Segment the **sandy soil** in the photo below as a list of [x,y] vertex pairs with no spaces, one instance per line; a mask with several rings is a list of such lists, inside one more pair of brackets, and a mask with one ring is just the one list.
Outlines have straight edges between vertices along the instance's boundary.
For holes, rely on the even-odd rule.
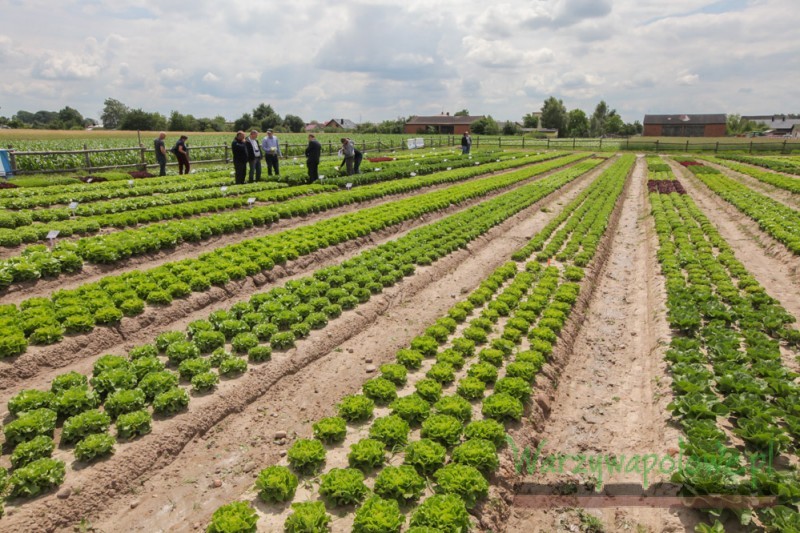
[[[665,292],[655,256],[657,241],[646,198],[644,161],[639,159],[621,209],[621,218],[611,241],[608,261],[597,274],[596,285],[570,352],[562,356],[563,368],[551,370],[552,381],[536,385],[545,396],[544,421],[521,430],[535,432],[533,440],[544,454],[562,453],[617,457],[650,454],[669,456],[677,452],[679,431],[670,425],[667,408],[671,394],[663,356],[670,334],[665,315]],[[606,531],[685,531],[694,526],[692,514],[676,514],[666,509],[638,507],[611,507],[600,509],[560,508],[533,509],[525,507],[521,498],[507,524],[506,532],[581,531],[591,515],[600,520]],[[527,482],[581,485],[598,479],[590,474],[573,474],[566,469],[562,472],[538,473],[524,478]],[[642,483],[642,476],[633,472],[604,479],[604,493],[614,493],[614,483]]]
[[[276,431],[286,431],[289,437],[310,432],[308,421],[332,413],[336,399],[357,389],[369,377],[364,366],[368,357],[375,366],[392,358],[395,350],[406,343],[449,307],[457,296],[470,290],[554,216],[552,207],[543,212],[542,207],[563,203],[575,196],[589,181],[583,177],[497,227],[469,247],[425,268],[355,311],[347,313],[285,354],[277,354],[271,362],[255,366],[243,377],[223,384],[216,394],[193,401],[188,412],[174,417],[170,423],[154,424],[154,435],[120,446],[114,457],[85,471],[70,471],[60,494],[69,496],[64,500],[52,494],[10,511],[3,525],[25,529],[36,516],[37,531],[67,528],[82,518],[90,519],[101,531],[116,531],[121,521],[143,531],[177,531],[191,529],[193,523],[204,523],[218,505],[232,500],[248,488],[258,468],[275,460],[288,443],[272,439]],[[337,379],[320,380],[320,375]],[[216,480],[219,488],[209,486]],[[105,509],[98,519],[98,509]]]

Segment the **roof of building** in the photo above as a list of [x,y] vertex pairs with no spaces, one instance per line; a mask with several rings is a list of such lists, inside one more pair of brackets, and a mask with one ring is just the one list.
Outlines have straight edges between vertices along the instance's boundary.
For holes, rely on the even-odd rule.
[[338,119],[334,118],[325,123],[324,127],[328,127],[335,124],[342,128],[347,130],[352,129],[357,129],[357,124],[350,119],[342,118]]
[[649,125],[694,124],[702,125],[713,124],[726,124],[727,120],[725,114],[675,114],[671,115],[645,115],[643,125]]
[[413,116],[405,123],[411,125],[470,125],[474,122],[485,117],[482,116],[461,116],[439,115],[433,116]]
[[789,130],[796,124],[800,124],[800,118],[791,117],[786,115],[765,115],[761,116],[743,116],[740,118],[765,125],[770,129],[785,130]]

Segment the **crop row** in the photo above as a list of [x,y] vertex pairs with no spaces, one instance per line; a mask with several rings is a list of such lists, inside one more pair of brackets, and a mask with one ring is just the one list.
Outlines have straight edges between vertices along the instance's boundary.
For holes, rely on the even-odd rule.
[[791,177],[766,170],[762,170],[749,165],[740,164],[724,158],[706,156],[699,159],[723,166],[735,171],[752,177],[760,181],[794,193],[800,193],[800,180]]
[[758,223],[759,227],[784,245],[794,254],[800,254],[800,215],[797,211],[758,192],[726,176],[714,168],[702,165],[692,165],[687,168],[714,192]]
[[[72,219],[72,210],[68,208],[46,209],[20,212],[0,211],[0,226],[5,218],[12,229],[0,228],[0,246],[11,246],[44,240],[50,231],[59,230],[59,237],[95,233],[107,227],[123,228],[177,218],[185,218],[205,213],[223,211],[249,205],[248,197],[260,202],[276,202],[320,192],[331,192],[339,190],[335,184],[319,184],[290,187],[273,182],[240,185],[231,189],[227,187],[196,189],[190,192],[93,203],[78,206]],[[553,153],[511,161],[510,157],[503,163],[499,158],[491,166],[483,167],[481,173],[506,169],[555,158]],[[397,169],[384,176],[384,181],[408,175],[407,171]],[[465,179],[479,173],[470,167],[461,177]],[[36,218],[48,223],[34,224]],[[427,181],[420,180],[420,187],[426,186]]]
[[[769,531],[795,531],[800,524],[796,498],[800,497],[800,481],[795,470],[781,467],[783,454],[795,450],[800,442],[800,389],[795,382],[796,375],[783,366],[780,342],[785,341],[796,346],[800,340],[800,332],[787,326],[796,320],[773,300],[735,257],[732,250],[688,195],[650,193],[650,200],[659,241],[658,259],[666,279],[668,320],[675,333],[666,356],[673,378],[674,399],[668,407],[683,429],[686,441],[681,443],[682,453],[691,468],[684,468],[672,476],[674,481],[681,483],[686,494],[698,495],[721,494],[776,496],[780,505],[757,512]],[[741,510],[741,523],[747,523],[752,516],[752,510]],[[727,419],[734,427],[727,433],[722,419]]]
[[[537,252],[537,261],[547,261],[555,256],[558,261],[572,260],[577,266],[585,266],[593,255],[600,238],[605,230],[605,222],[600,226],[592,226],[597,219],[607,221],[613,209],[613,204],[609,205],[604,203],[607,197],[617,197],[623,188],[628,174],[635,160],[634,155],[624,155],[613,163],[603,174],[603,179],[596,180],[572,201],[534,238],[525,246],[515,253],[512,259],[519,260]],[[571,238],[569,244],[558,254],[567,238]],[[602,211],[598,211],[598,206],[604,206]],[[558,233],[551,239],[557,229]],[[582,248],[581,254],[576,253]]]
[[[345,396],[337,406],[338,416],[320,419],[313,426],[314,439],[298,439],[287,452],[287,465],[270,466],[261,471],[256,482],[257,497],[269,504],[298,500],[295,493],[299,484],[298,476],[312,476],[304,485],[303,500],[316,496],[321,500],[293,504],[284,524],[285,531],[304,531],[300,524],[314,523],[324,532],[331,520],[325,508],[360,504],[353,517],[353,531],[376,533],[398,533],[406,521],[399,508],[423,500],[410,516],[410,531],[465,531],[471,528],[468,511],[488,495],[488,482],[499,464],[498,450],[506,441],[504,423],[521,421],[536,375],[548,359],[578,295],[583,269],[567,264],[563,272],[554,266],[543,269],[538,262],[531,262],[521,273],[513,262],[499,268],[463,301],[458,303],[396,355],[396,363],[381,365],[381,375],[363,384],[363,395]],[[255,531],[259,516],[246,500],[219,507],[212,518],[208,532],[226,531],[225,524],[238,523],[237,531]],[[575,231],[605,227],[602,214],[615,205],[622,187],[613,194],[605,194],[588,217],[595,222],[585,229],[569,222],[582,216],[574,211],[567,223]],[[595,182],[624,182],[631,168],[632,156],[606,170]],[[351,446],[346,465],[327,459],[326,445]],[[409,441],[409,433],[419,427],[421,439]],[[377,473],[370,487],[365,483],[365,474]],[[392,452],[392,465],[386,466],[386,449]],[[482,346],[476,361],[466,364]],[[435,484],[434,495],[424,487]],[[324,464],[328,472],[316,477]],[[267,508],[266,515],[280,511]]]
[[[0,191],[0,206],[12,209],[27,209],[57,205],[66,205],[72,202],[84,203],[104,200],[194,191],[199,189],[216,188],[234,184],[230,169],[204,171],[188,176],[172,176],[133,180],[117,180],[98,183],[61,186],[11,189]],[[449,167],[453,168],[473,165],[477,162],[483,163],[498,159],[509,159],[517,156],[511,153],[503,153],[497,154],[491,151],[475,153],[475,159],[458,158],[447,160],[448,153],[424,154],[417,160],[400,160],[381,164],[381,166],[365,163],[364,168],[365,174],[360,175],[365,183],[406,176],[412,171],[420,173],[429,173]],[[284,165],[283,173],[294,176],[288,181],[304,183],[307,176],[306,168],[296,165]],[[237,185],[237,190],[247,190],[257,184]],[[554,152],[551,157],[560,154]]]
[[[269,360],[273,349],[282,351],[348,309],[354,308],[413,272],[416,265],[427,265],[467,244],[496,225],[534,203],[570,180],[562,175],[523,186],[464,211],[413,231],[401,238],[367,251],[339,265],[319,270],[312,276],[293,281],[234,305],[228,310],[214,311],[207,319],[192,322],[186,330],[160,333],[155,343],[134,347],[126,357],[106,355],[96,360],[91,378],[72,372],[55,377],[49,391],[29,390],[19,392],[9,401],[9,409],[15,419],[4,426],[5,441],[11,449],[15,469],[10,478],[12,496],[34,496],[57,485],[63,480],[66,469],[65,462],[51,457],[55,444],[56,427],[62,422],[61,445],[77,442],[74,450],[79,461],[89,461],[113,452],[114,438],[106,432],[115,418],[118,438],[134,438],[148,432],[151,426],[150,405],[154,412],[164,415],[174,414],[187,406],[190,397],[181,381],[189,382],[197,392],[213,389],[220,377],[210,369],[218,366],[221,375],[236,375],[247,370],[248,362],[236,354],[246,354],[253,363]],[[166,369],[167,365],[178,369],[178,374]],[[23,304],[23,313],[32,308]]]
[[800,160],[795,159],[781,158],[782,159],[763,157],[756,157],[747,155],[735,154],[722,156],[726,159],[763,167],[775,171],[793,174],[800,174]]
[[[86,333],[97,325],[110,325],[119,322],[123,316],[133,316],[142,313],[146,304],[167,305],[175,298],[207,290],[213,285],[223,285],[231,279],[241,279],[319,249],[343,242],[427,213],[439,210],[523,181],[541,171],[533,167],[511,173],[492,177],[322,221],[312,225],[294,229],[221,248],[200,257],[167,264],[145,272],[135,271],[116,276],[110,276],[70,291],[60,291],[51,298],[34,298],[24,301],[19,307],[8,305],[0,307],[0,353],[6,357],[23,353],[29,341],[38,344],[51,344],[62,339],[65,333]],[[531,203],[545,196],[589,170],[598,163],[587,161],[520,188],[530,196]]]
[[[440,184],[462,181],[492,171],[493,165],[473,167],[454,170],[420,178],[409,178],[366,186],[352,190],[317,195],[230,213],[212,215],[194,220],[166,222],[100,236],[82,238],[76,241],[61,241],[52,250],[42,245],[30,246],[19,256],[0,261],[0,288],[16,282],[31,281],[43,277],[54,278],[61,274],[80,271],[84,262],[111,264],[131,257],[175,247],[181,242],[198,242],[219,235],[239,232],[255,226],[263,226],[287,218],[300,216]],[[521,169],[497,180],[504,187],[586,157],[578,154],[545,162],[527,169]],[[421,200],[433,198],[436,203],[450,191],[457,195],[463,190],[483,187],[492,181],[481,180],[477,185],[467,184],[428,196],[423,195]],[[362,217],[396,204],[369,209],[357,214],[343,216],[356,221]],[[333,223],[346,219],[341,217],[332,219]],[[286,233],[282,233],[268,238],[275,239]],[[401,206],[415,202],[410,199]],[[505,163],[496,163],[504,168]]]

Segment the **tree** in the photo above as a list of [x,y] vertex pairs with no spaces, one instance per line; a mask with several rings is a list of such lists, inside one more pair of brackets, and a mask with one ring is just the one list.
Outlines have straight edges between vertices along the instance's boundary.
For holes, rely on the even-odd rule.
[[252,125],[259,125],[263,131],[269,129],[273,129],[281,125],[283,122],[280,116],[275,112],[271,106],[263,103],[260,103],[252,112]]
[[140,107],[129,111],[120,125],[119,129],[126,130],[136,130],[157,131],[166,129],[167,121],[165,117],[157,112],[151,113],[145,112]]
[[502,131],[502,135],[515,135],[520,133],[519,126],[512,121],[506,121],[503,126]]
[[539,124],[539,120],[538,116],[533,113],[529,113],[523,116],[523,127],[528,128],[538,128]]
[[606,102],[601,100],[597,105],[590,121],[590,132],[593,137],[601,137],[608,133],[608,122],[611,116],[616,115],[616,110],[610,110]]
[[727,116],[726,134],[731,135],[738,135],[753,131],[763,131],[768,126],[756,123],[747,119],[743,119],[739,114],[731,114]]
[[471,124],[470,128],[473,133],[480,135],[497,135],[500,133],[500,129],[496,121],[489,115],[482,118]]
[[465,108],[461,110],[454,113],[454,116],[470,116],[469,113],[469,111]]
[[283,126],[289,131],[294,133],[298,133],[303,131],[305,126],[304,120],[300,117],[295,115],[287,114],[283,120]]
[[625,126],[620,116],[616,112],[612,112],[612,114],[610,114],[606,123],[606,133],[614,135],[622,134]]
[[238,119],[234,123],[234,129],[237,131],[245,131],[249,130],[254,123],[253,118],[249,113],[245,113]]
[[26,125],[33,125],[35,118],[33,113],[23,110],[19,110],[12,118],[12,120],[16,120]]
[[567,128],[568,132],[567,136],[570,137],[584,138],[589,136],[589,121],[587,116],[583,110],[579,109],[572,109],[568,115],[568,124]]
[[191,115],[183,115],[177,111],[172,111],[170,116],[168,128],[171,131],[203,131],[199,124],[198,120]]
[[129,110],[127,106],[118,100],[111,98],[107,98],[104,102],[104,108],[100,118],[103,124],[103,127],[107,129],[118,129],[122,123]]
[[562,137],[566,135],[567,121],[567,111],[562,100],[558,100],[552,96],[544,102],[540,123],[543,128],[558,129],[558,136]]

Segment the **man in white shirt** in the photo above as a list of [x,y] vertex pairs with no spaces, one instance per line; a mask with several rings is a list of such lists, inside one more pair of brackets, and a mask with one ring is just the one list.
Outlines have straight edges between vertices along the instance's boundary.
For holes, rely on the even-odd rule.
[[279,158],[281,157],[280,144],[278,138],[274,136],[272,130],[268,129],[262,143],[262,147],[268,171],[268,175],[272,176],[274,168],[275,176],[279,176]]
[[255,176],[255,181],[261,181],[261,159],[262,155],[258,140],[258,131],[252,129],[246,143],[248,155],[249,171],[249,182],[253,184]]

